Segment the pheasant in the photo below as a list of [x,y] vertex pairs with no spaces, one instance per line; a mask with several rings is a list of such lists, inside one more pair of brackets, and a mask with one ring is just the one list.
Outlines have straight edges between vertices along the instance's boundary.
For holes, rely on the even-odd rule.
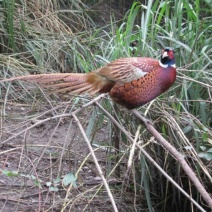
[[176,68],[174,56],[174,51],[168,47],[162,51],[160,60],[158,60],[146,57],[140,57],[120,58],[94,71],[87,73],[64,73],[42,74],[24,76],[11,78],[3,81],[21,80],[38,83],[47,88],[51,89],[56,93],[60,93],[77,94],[88,93],[91,95],[98,93],[106,93],[108,92],[113,101],[129,109],[133,109],[149,102],[170,88],[175,81],[176,77]]

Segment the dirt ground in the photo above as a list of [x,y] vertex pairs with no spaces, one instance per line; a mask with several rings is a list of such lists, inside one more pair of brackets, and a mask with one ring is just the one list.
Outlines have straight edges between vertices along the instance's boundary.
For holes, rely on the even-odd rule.
[[[71,111],[71,106],[70,102],[57,104],[58,102],[51,103],[52,107],[41,104],[35,109],[30,105],[8,102],[5,110],[6,116],[2,115],[0,133],[1,131],[0,154],[0,205],[1,211],[9,212],[16,211],[60,211],[64,205],[64,211],[113,211],[110,200],[91,156],[87,145],[75,121],[68,116],[57,118]],[[108,176],[107,180],[111,187],[114,197],[122,209],[122,211],[127,211],[128,206],[124,200],[128,198],[121,196],[122,179],[116,176],[114,170],[115,164],[113,148],[110,142],[110,137],[107,125],[107,119],[103,120],[103,127],[97,127],[95,134],[90,132],[90,139],[93,143],[93,147],[96,156],[105,176]],[[84,109],[79,113],[78,118],[89,135],[89,121],[96,109],[93,105]],[[64,178],[69,174],[77,175],[77,179],[72,181],[65,185]],[[126,163],[122,160],[121,170],[126,172]],[[101,148],[107,146],[112,148]],[[101,117],[97,114],[97,119]],[[2,107],[2,114],[4,110]]]

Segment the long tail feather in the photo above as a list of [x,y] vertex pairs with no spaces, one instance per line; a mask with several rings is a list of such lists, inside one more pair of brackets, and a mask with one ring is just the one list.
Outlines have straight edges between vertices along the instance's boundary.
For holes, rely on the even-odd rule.
[[[94,72],[92,72],[87,74],[71,73],[64,73],[44,74],[32,75],[17,77],[9,78],[11,79],[2,80],[3,82],[8,81],[20,80],[30,82],[34,82],[39,84],[45,88],[49,89],[54,93],[62,93],[77,94],[88,93],[92,95],[97,93],[100,92],[108,92],[109,88],[107,84],[107,79],[103,79],[103,77],[99,75]],[[108,87],[106,90],[104,87]]]

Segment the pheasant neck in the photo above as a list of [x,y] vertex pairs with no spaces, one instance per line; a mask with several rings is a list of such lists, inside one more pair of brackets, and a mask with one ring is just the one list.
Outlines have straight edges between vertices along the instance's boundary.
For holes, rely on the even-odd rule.
[[172,65],[168,64],[164,64],[160,61],[162,60],[159,60],[159,65],[164,68],[168,68],[168,66],[170,66],[174,68],[176,68],[176,67],[175,63],[171,64]]
[[167,68],[168,66],[168,64],[164,64],[160,61],[162,60],[159,60],[159,65],[164,68]]

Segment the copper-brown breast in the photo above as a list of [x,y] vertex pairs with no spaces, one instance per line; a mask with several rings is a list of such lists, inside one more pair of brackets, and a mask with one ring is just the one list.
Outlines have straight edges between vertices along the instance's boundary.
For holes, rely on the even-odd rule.
[[154,66],[153,70],[144,76],[136,80],[131,81],[130,83],[120,84],[116,83],[114,87],[111,89],[110,94],[111,98],[116,102],[128,108],[128,109],[132,109],[143,105],[149,102],[164,92],[174,83],[176,76],[176,69],[172,67],[166,68],[166,69],[159,66],[156,67]]

